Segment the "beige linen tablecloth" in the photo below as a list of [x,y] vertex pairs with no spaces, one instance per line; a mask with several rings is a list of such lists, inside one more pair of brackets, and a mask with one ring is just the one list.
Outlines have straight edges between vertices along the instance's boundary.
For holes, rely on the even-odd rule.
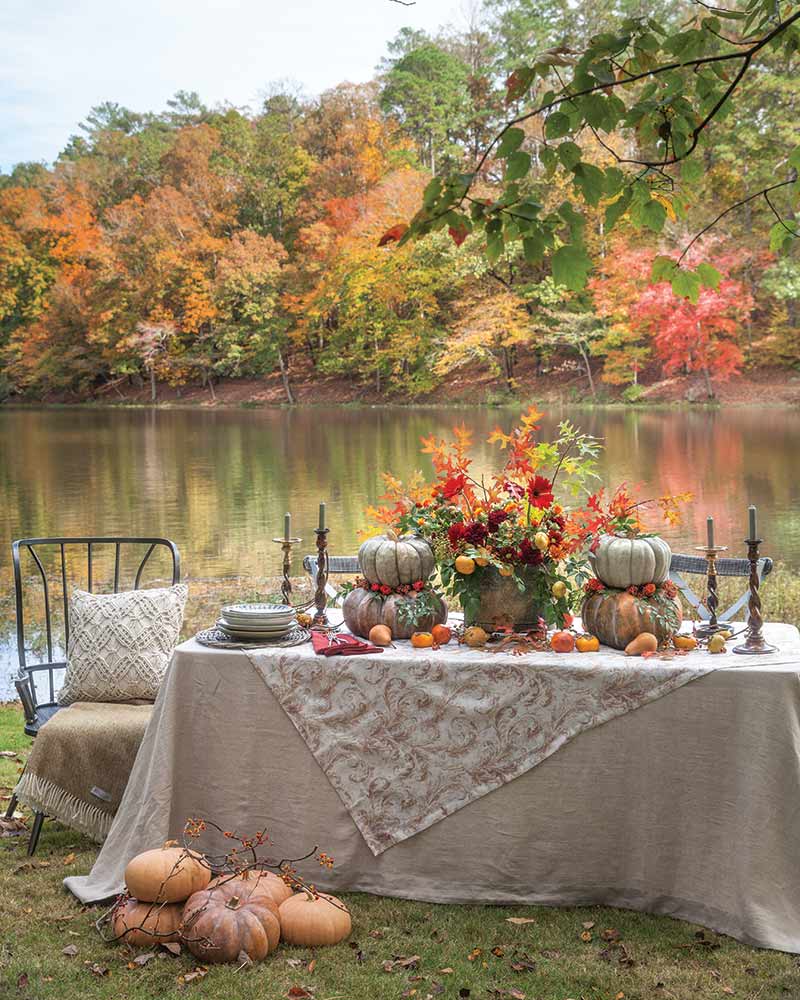
[[177,648],[118,815],[90,876],[65,879],[66,886],[85,902],[106,898],[121,890],[125,863],[133,855],[179,834],[188,815],[201,815],[245,833],[267,827],[279,854],[297,856],[317,844],[337,859],[334,870],[308,872],[322,888],[354,890],[440,902],[602,903],[682,917],[757,945],[800,953],[800,667],[797,631],[789,626],[770,626],[769,634],[783,652],[772,658],[725,656],[723,667],[631,712],[581,733],[535,767],[375,857],[303,739],[244,654],[238,651],[210,651],[191,641]]

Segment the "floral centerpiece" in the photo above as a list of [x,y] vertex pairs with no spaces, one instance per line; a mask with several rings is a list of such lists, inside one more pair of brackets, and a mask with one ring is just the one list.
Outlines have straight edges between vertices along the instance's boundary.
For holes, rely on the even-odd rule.
[[488,438],[505,452],[502,469],[488,477],[475,475],[470,455],[471,435],[464,427],[455,430],[455,441],[423,439],[423,451],[430,455],[436,475],[432,483],[418,475],[407,485],[389,475],[384,477],[388,487],[383,506],[368,511],[377,521],[400,532],[414,532],[426,538],[432,546],[444,591],[460,601],[467,623],[493,627],[537,628],[541,621],[561,628],[570,622],[577,586],[589,578],[585,563],[591,510],[568,505],[591,496],[587,485],[595,477],[600,441],[575,429],[568,421],[560,423],[555,441],[540,441],[537,437],[539,413],[532,407],[508,435],[498,428]]

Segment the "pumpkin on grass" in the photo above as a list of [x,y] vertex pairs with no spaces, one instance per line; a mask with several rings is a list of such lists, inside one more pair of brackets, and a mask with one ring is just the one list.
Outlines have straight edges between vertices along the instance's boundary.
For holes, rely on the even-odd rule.
[[427,580],[435,570],[435,558],[428,542],[416,535],[405,535],[399,536],[393,531],[389,531],[385,534],[366,539],[359,549],[358,558],[362,574],[371,583],[378,583],[394,588],[421,580]]
[[255,894],[264,894],[271,898],[278,906],[293,894],[293,890],[281,877],[270,871],[246,870],[235,876],[230,874],[218,876],[209,883],[208,888],[212,889],[224,884],[236,878],[244,888],[242,898],[248,899]]
[[129,897],[121,897],[111,913],[111,921],[114,937],[134,947],[146,947],[179,940],[179,931],[184,907],[179,903],[161,903],[145,902]]
[[352,929],[350,913],[342,902],[336,897],[323,893],[315,893],[305,890],[295,894],[280,905],[281,938],[288,944],[306,947],[315,947],[335,944],[347,937]]
[[243,951],[252,961],[260,961],[277,948],[280,938],[281,929],[277,904],[266,890],[253,889],[252,879],[224,878],[218,880],[218,884],[195,893],[189,898],[184,909],[180,936],[192,954],[203,962],[222,963],[237,961]]
[[183,902],[192,894],[206,887],[211,879],[211,873],[199,853],[177,846],[176,841],[168,841],[160,848],[143,852],[133,858],[125,869],[125,883],[130,894],[138,900],[149,902]]

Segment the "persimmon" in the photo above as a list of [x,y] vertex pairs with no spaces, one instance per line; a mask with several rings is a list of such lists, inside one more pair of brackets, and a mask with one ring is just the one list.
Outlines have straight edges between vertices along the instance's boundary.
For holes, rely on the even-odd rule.
[[694,650],[697,646],[697,639],[692,635],[674,635],[672,641],[676,649],[683,650]]
[[476,563],[474,559],[468,556],[462,555],[455,558],[455,570],[463,575],[470,575],[475,571]]
[[575,641],[575,645],[578,651],[582,653],[587,652],[598,652],[600,645],[598,637],[591,635],[581,635]]
[[572,651],[575,647],[575,639],[571,633],[567,631],[557,631],[552,636],[550,642],[551,648],[558,653],[567,653]]
[[499,567],[498,571],[501,576],[505,577],[509,577],[513,575],[513,567],[506,565],[504,565]]
[[431,632],[434,642],[438,645],[445,645],[449,643],[451,639],[452,633],[450,628],[443,624],[437,624],[432,628]]
[[431,632],[414,632],[411,637],[411,643],[414,648],[429,648],[433,646],[434,642],[434,638]]

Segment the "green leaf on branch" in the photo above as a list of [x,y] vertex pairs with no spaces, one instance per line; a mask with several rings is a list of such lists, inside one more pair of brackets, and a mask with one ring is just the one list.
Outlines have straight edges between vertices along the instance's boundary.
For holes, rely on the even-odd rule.
[[789,166],[799,171],[800,171],[800,146],[797,146],[789,155],[788,160]]
[[704,166],[700,160],[689,158],[682,162],[680,170],[682,180],[687,183],[694,183],[700,180],[704,172]]
[[555,283],[566,286],[569,290],[580,291],[585,287],[588,274],[592,267],[592,263],[583,247],[572,244],[568,244],[559,248],[551,257],[552,275]]
[[663,281],[671,281],[674,274],[677,270],[678,266],[673,258],[663,255],[657,255],[654,260],[651,269],[651,282],[656,283]]
[[702,285],[715,290],[718,289],[722,277],[719,271],[711,265],[703,261],[697,266],[696,271]]
[[581,162],[576,165],[573,170],[575,186],[579,188],[586,202],[592,206],[596,206],[599,202],[604,193],[604,175],[601,169],[591,164]]
[[775,252],[779,252],[783,249],[784,245],[793,239],[792,233],[786,225],[782,222],[778,221],[770,228],[770,251]]
[[513,181],[518,180],[527,175],[531,165],[531,158],[529,154],[521,151],[517,151],[510,155],[507,160],[507,166],[505,176],[506,183]]
[[679,297],[686,298],[694,304],[698,302],[701,285],[701,279],[697,273],[689,270],[677,268],[674,273],[671,280],[671,285],[673,293]]
[[554,112],[547,118],[545,126],[545,137],[548,139],[556,139],[561,138],[569,133],[571,129],[570,120],[568,116],[562,112]]
[[506,81],[506,103],[510,104],[524,96],[529,89],[536,75],[536,71],[534,67],[521,67],[514,70],[508,77]]
[[519,128],[513,127],[507,129],[503,134],[499,145],[495,155],[498,158],[504,158],[509,156],[518,150],[525,138],[525,134],[523,130]]
[[619,220],[627,211],[630,205],[633,194],[630,187],[621,193],[619,197],[606,208],[604,224],[606,232],[609,232]]
[[544,239],[540,233],[535,233],[523,239],[523,249],[525,258],[528,264],[535,265],[541,263],[544,257],[545,243]]
[[659,233],[662,231],[667,215],[665,207],[658,201],[652,200],[640,206],[637,213],[639,222],[655,233]]
[[582,156],[582,152],[579,146],[571,141],[565,141],[557,146],[557,154],[563,165],[566,169],[571,169],[577,165],[580,161]]

